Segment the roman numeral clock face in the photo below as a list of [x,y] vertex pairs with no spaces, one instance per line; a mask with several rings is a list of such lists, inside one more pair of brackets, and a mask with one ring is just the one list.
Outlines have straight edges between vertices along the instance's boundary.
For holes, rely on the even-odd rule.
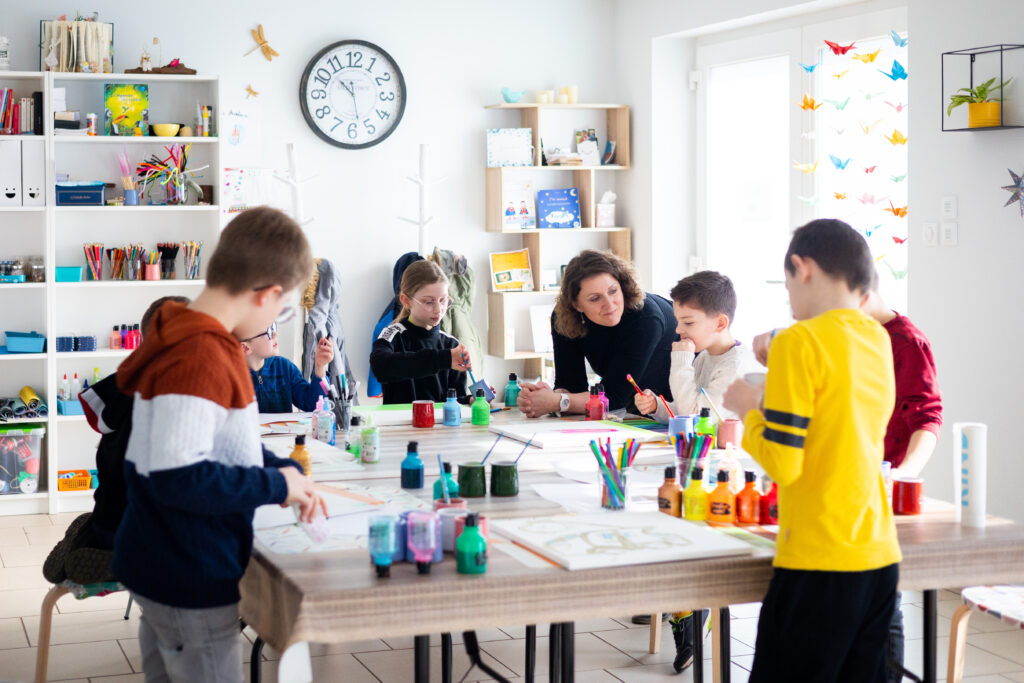
[[299,89],[300,104],[306,122],[316,134],[330,144],[349,149],[365,148],[377,144],[389,136],[398,125],[404,112],[406,97],[406,88],[402,72],[389,54],[379,47],[365,41],[345,40],[328,46],[311,59],[304,70]]

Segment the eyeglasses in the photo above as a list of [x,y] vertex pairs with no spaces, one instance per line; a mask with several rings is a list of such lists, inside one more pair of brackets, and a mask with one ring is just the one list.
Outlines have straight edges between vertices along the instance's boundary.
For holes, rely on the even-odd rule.
[[426,307],[431,308],[437,306],[442,309],[446,308],[452,303],[453,299],[450,297],[444,297],[437,299],[419,299],[411,296],[412,300]]
[[277,332],[277,322],[270,325],[265,332],[262,332],[249,338],[240,340],[242,342],[248,342],[253,341],[265,335],[269,341],[272,341],[274,336]]

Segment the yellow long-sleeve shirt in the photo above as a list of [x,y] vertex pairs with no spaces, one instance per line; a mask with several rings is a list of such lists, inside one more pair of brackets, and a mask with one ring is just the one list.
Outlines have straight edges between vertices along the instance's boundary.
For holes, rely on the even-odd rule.
[[838,309],[801,322],[779,333],[770,346],[763,412],[753,409],[745,416],[743,447],[778,484],[779,528],[775,566],[791,570],[862,571],[888,566],[901,560],[891,508],[887,501],[880,465],[883,458],[885,432],[894,403],[895,387],[891,344],[884,327],[858,310]]

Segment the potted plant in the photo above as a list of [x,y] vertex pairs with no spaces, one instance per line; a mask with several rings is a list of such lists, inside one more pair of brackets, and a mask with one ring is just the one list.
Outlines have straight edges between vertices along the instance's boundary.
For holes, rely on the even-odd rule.
[[950,102],[947,108],[947,116],[951,115],[952,110],[963,104],[968,104],[968,128],[974,128],[999,126],[1001,122],[1001,96],[996,97],[996,92],[1001,91],[1013,78],[1009,79],[1001,84],[995,86],[996,78],[992,78],[973,88],[961,88],[950,97]]

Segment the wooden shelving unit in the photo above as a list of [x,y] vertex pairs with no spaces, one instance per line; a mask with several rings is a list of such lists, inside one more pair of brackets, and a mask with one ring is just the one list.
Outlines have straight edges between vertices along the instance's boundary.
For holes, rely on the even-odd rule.
[[[91,380],[94,367],[105,377],[131,352],[106,348],[113,324],[137,323],[153,298],[174,294],[194,296],[205,283],[205,264],[216,245],[223,221],[219,204],[222,182],[220,138],[67,136],[54,134],[52,110],[53,87],[65,88],[70,108],[102,113],[103,83],[147,83],[150,87],[150,122],[191,121],[196,100],[213,105],[215,116],[220,114],[220,77],[141,74],[91,74],[35,72],[0,72],[0,87],[14,87],[17,98],[43,91],[44,107],[44,135],[18,137],[42,141],[46,172],[45,207],[0,207],[0,255],[20,256],[43,255],[46,268],[46,283],[0,284],[0,309],[4,310],[8,330],[37,330],[48,338],[44,353],[0,355],[0,396],[12,396],[23,386],[31,385],[51,410],[47,418],[9,420],[6,424],[37,424],[47,427],[42,444],[42,468],[38,493],[0,495],[0,515],[65,512],[91,509],[93,491],[58,492],[56,482],[57,470],[83,468],[94,469],[97,435],[91,431],[82,415],[58,415],[57,386],[64,373]],[[124,145],[133,164],[173,143],[191,144],[192,167],[209,164],[198,183],[214,185],[214,203],[208,206],[55,206],[55,173],[69,171],[74,178],[116,182],[120,175],[115,155]],[[204,241],[200,280],[55,282],[55,266],[84,265],[82,242],[99,241],[109,247],[140,242],[151,248],[157,243],[192,239]],[[93,352],[55,352],[56,335],[96,335],[99,348]],[[183,275],[180,253],[176,275]]]
[[[517,349],[514,340],[506,332],[516,327],[515,320],[523,321],[523,306],[532,303],[552,302],[558,291],[542,289],[542,267],[549,262],[545,258],[545,244],[550,240],[566,240],[588,235],[601,235],[607,238],[608,250],[631,261],[631,229],[627,227],[596,227],[596,204],[598,200],[598,179],[603,183],[616,178],[616,173],[630,170],[630,129],[628,104],[568,104],[505,103],[485,106],[490,110],[512,110],[520,112],[520,127],[531,129],[534,157],[532,166],[486,168],[486,186],[485,227],[488,232],[521,235],[524,248],[529,250],[534,282],[534,292],[490,292],[489,297],[488,353],[501,359],[525,361],[524,377],[540,376],[546,364],[552,361],[552,355]],[[605,113],[604,139],[616,141],[615,163],[601,166],[542,166],[542,131],[546,121],[545,112],[585,111]],[[507,229],[503,223],[504,208],[507,204],[505,190],[509,183],[525,179],[542,178],[549,182],[554,178],[560,179],[559,173],[565,180],[561,187],[575,187],[579,190],[581,227],[560,229]]]

